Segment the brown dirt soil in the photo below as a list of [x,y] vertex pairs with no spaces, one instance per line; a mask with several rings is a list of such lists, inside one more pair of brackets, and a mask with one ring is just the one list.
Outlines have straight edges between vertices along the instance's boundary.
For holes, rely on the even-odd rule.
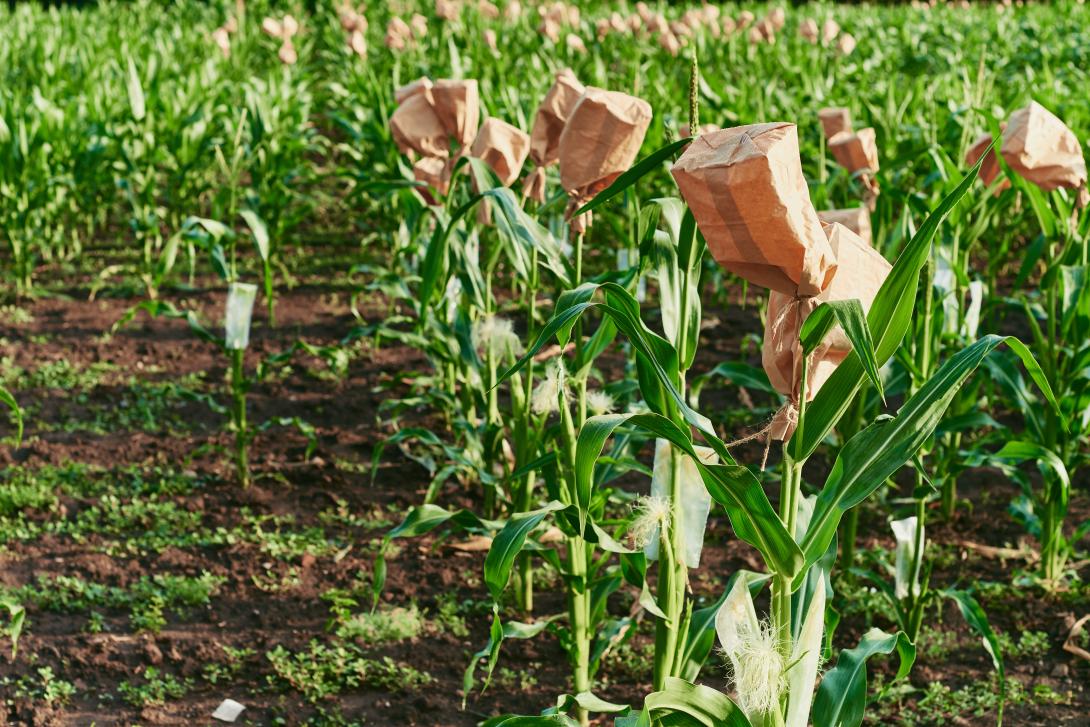
[[[569,689],[565,656],[554,635],[505,643],[500,663],[518,678],[471,696],[461,710],[462,674],[470,654],[485,644],[488,628],[487,592],[481,581],[483,553],[458,551],[442,535],[403,541],[391,559],[383,602],[393,605],[415,604],[432,613],[445,593],[473,604],[465,638],[432,628],[411,641],[369,648],[368,652],[431,674],[432,684],[400,693],[359,687],[313,703],[276,680],[265,653],[280,645],[295,651],[325,637],[330,605],[320,597],[332,588],[349,589],[369,580],[378,541],[398,512],[420,502],[428,483],[427,472],[392,446],[385,451],[373,485],[368,472],[373,449],[391,431],[378,423],[382,401],[408,391],[398,378],[428,367],[420,352],[393,344],[358,346],[343,380],[319,375],[321,362],[299,354],[287,373],[255,386],[250,398],[251,421],[300,416],[315,426],[319,443],[311,458],[305,461],[306,439],[293,428],[275,428],[258,436],[251,455],[258,481],[246,492],[234,485],[221,417],[200,401],[176,400],[162,426],[65,432],[56,426],[126,406],[126,381],[177,382],[187,375],[202,374],[205,388],[222,401],[226,361],[213,347],[195,338],[181,320],[139,318],[108,340],[102,336],[135,300],[103,298],[87,303],[85,290],[72,289],[68,298],[48,297],[22,304],[34,322],[0,325],[5,355],[27,370],[63,358],[80,368],[103,362],[113,366],[100,384],[83,393],[53,389],[23,390],[16,396],[33,410],[22,449],[0,451],[0,466],[84,463],[102,468],[106,477],[130,465],[196,473],[200,486],[173,498],[181,509],[199,514],[202,528],[231,528],[242,523],[244,509],[259,515],[294,516],[296,530],[323,524],[335,547],[324,553],[277,559],[253,542],[131,551],[95,534],[79,542],[63,534],[11,542],[1,556],[0,581],[9,588],[34,582],[37,576],[74,575],[112,586],[129,586],[143,576],[166,572],[194,576],[206,571],[227,579],[208,606],[166,615],[167,623],[158,634],[135,633],[124,610],[103,610],[104,631],[89,633],[87,612],[54,612],[31,608],[17,658],[0,662],[0,679],[28,676],[44,665],[77,689],[69,703],[49,708],[9,693],[0,704],[0,725],[206,725],[219,701],[227,696],[246,704],[243,723],[300,725],[324,711],[366,725],[470,726],[498,712],[537,713]],[[1044,630],[1050,639],[1045,657],[1008,661],[1008,672],[1031,691],[1040,684],[1065,697],[1065,704],[1012,704],[1005,715],[1007,725],[1090,724],[1089,665],[1060,649],[1070,621],[1090,611],[1086,590],[1051,595],[1026,587],[1017,594],[984,600],[994,626],[1010,634]],[[928,536],[955,554],[934,572],[933,584],[1009,583],[1017,563],[986,558],[960,542],[1012,547],[1024,536],[1005,509],[1016,489],[995,471],[972,471],[962,478],[961,495],[973,503],[950,524],[931,525]],[[336,343],[354,326],[346,291],[305,283],[282,295],[277,306],[278,328],[269,329],[259,308],[248,362],[284,349],[299,337],[318,345]],[[920,690],[937,681],[957,690],[992,673],[987,656],[951,607],[942,611],[944,627],[958,632],[958,646],[939,660],[921,656],[908,680]],[[704,561],[693,580],[698,595],[715,598],[733,569],[760,567],[755,554],[732,537],[722,513],[712,516]],[[756,309],[734,306],[704,313],[719,322],[705,330],[697,371],[736,357],[743,335],[759,331]],[[192,682],[184,697],[140,710],[120,700],[118,688],[151,667]],[[607,661],[600,697],[637,705],[649,688],[649,663]],[[223,659],[222,645],[253,650],[235,677],[215,685],[201,678],[203,666]],[[195,308],[217,321],[223,292],[204,289],[168,297],[182,307]],[[892,547],[884,511],[865,510],[860,532],[884,534],[860,544]],[[702,403],[709,409],[740,407],[735,390],[709,386]],[[65,497],[52,517],[74,520],[99,499]],[[866,625],[857,617],[846,617],[835,634],[838,647],[852,646]],[[268,574],[297,575],[293,585],[271,594],[254,583]],[[473,495],[451,482],[440,500],[446,504],[472,504]],[[402,425],[442,425],[432,411],[405,412]],[[542,614],[563,610],[559,596],[541,589],[538,605]],[[329,523],[327,515],[341,502],[363,521]],[[987,725],[995,721],[991,714],[962,713],[950,724]],[[1073,502],[1072,523],[1090,516],[1088,500],[1080,490]],[[362,311],[371,321],[383,316],[385,308],[373,302]],[[705,680],[722,688],[723,670],[710,668]],[[760,444],[740,450],[745,461],[759,460]],[[648,642],[645,628],[636,639],[636,651]],[[893,664],[882,662],[875,671],[889,676]],[[901,724],[889,716],[876,723]]]

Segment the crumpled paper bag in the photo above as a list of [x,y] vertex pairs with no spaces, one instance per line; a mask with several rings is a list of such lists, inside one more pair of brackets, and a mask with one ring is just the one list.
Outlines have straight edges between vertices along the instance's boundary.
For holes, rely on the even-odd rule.
[[868,172],[872,173],[878,171],[879,165],[875,131],[871,126],[855,132],[847,131],[841,131],[829,139],[829,148],[834,157],[839,164],[853,174],[857,172]]
[[537,168],[523,180],[523,188],[527,196],[539,202],[545,202],[545,169],[559,160],[559,149],[560,139],[565,125],[579,99],[586,89],[570,69],[564,69],[557,73],[553,85],[542,101],[536,113],[530,136],[530,154]]
[[[477,81],[442,80],[433,82],[425,76],[396,90],[395,97],[398,105],[390,119],[391,133],[401,152],[410,156],[414,154],[422,157],[414,162],[414,177],[445,194],[449,185],[450,171],[454,162],[476,135],[479,122],[479,102]],[[455,157],[451,158],[452,142],[459,151]],[[430,193],[424,193],[425,199],[433,203]]]
[[1008,165],[1018,174],[1047,192],[1057,188],[1081,189],[1087,186],[1087,169],[1080,142],[1073,132],[1057,117],[1035,101],[1010,115],[1002,137],[1001,152]]
[[[837,260],[837,266],[831,282],[820,294],[810,297],[796,297],[773,290],[769,297],[762,354],[762,363],[772,385],[794,405],[783,408],[774,419],[770,434],[773,439],[784,441],[790,437],[797,423],[797,403],[800,399],[802,355],[799,333],[806,317],[823,302],[859,298],[865,312],[869,310],[878,291],[889,273],[892,265],[861,238],[843,225],[833,223],[822,226]],[[836,325],[812,354],[808,368],[806,397],[809,402],[851,351],[851,345],[842,328]]]
[[872,230],[869,211],[864,207],[857,207],[853,208],[817,211],[818,216],[821,222],[827,224],[837,223],[846,227],[870,245],[873,245]]
[[[673,454],[682,458],[679,469],[680,487],[681,522],[684,529],[684,546],[683,561],[688,568],[697,568],[699,564],[707,521],[711,506],[711,497],[706,489],[699,471],[692,458],[679,450],[674,449]],[[651,496],[669,499],[670,495],[671,454],[672,446],[667,440],[656,439],[655,453],[652,473]],[[695,445],[694,449],[703,464],[714,464],[718,462],[718,455],[710,448]],[[659,533],[655,533],[643,550],[648,560],[657,560],[659,556]]]
[[434,82],[431,90],[436,114],[449,134],[461,148],[470,145],[477,134],[480,118],[480,108],[478,82],[474,79],[467,80],[441,80]]
[[[446,157],[434,157],[428,156],[417,160],[413,166],[414,177],[416,181],[424,183],[443,194],[448,190],[450,178],[450,166]],[[431,205],[437,203],[429,193],[424,196]]]
[[495,117],[490,117],[482,124],[470,149],[470,155],[481,159],[487,163],[497,175],[504,186],[509,186],[517,179],[530,149],[530,136],[520,129]]
[[392,136],[400,151],[404,154],[414,152],[424,157],[446,158],[449,154],[449,146],[448,133],[434,109],[433,98],[431,94],[431,83],[426,79],[421,79],[399,90],[395,94],[399,104],[390,119],[390,125]]
[[828,286],[836,269],[836,258],[811,202],[800,159],[796,126],[785,121],[728,128],[696,138],[673,167],[671,172],[703,235],[714,258],[727,269],[749,281],[791,296],[815,296]]
[[823,129],[827,141],[841,132],[852,132],[852,122],[850,110],[842,107],[828,107],[818,110],[818,117]]
[[[588,86],[575,105],[561,134],[558,147],[561,184],[570,197],[568,213],[570,217],[573,212],[610,184],[632,165],[640,149],[652,116],[651,107],[645,100],[626,94]],[[571,220],[572,230],[577,234],[583,231],[589,223],[586,215]]]
[[[518,177],[530,149],[530,136],[516,127],[495,117],[490,117],[482,124],[468,154],[484,161],[495,172],[503,186],[510,186]],[[490,224],[491,218],[488,200],[483,200],[478,207],[478,220],[483,224]],[[476,180],[473,186],[476,190]]]

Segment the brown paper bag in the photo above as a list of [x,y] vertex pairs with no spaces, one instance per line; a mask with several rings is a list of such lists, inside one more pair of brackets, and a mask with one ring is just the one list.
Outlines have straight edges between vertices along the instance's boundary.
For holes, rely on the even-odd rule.
[[524,191],[527,196],[540,202],[545,202],[545,168],[557,162],[559,158],[559,141],[565,124],[575,106],[585,89],[570,69],[564,69],[557,73],[553,85],[542,101],[536,113],[531,133],[530,154],[537,168],[524,179],[523,184]]
[[839,164],[853,174],[857,172],[876,172],[879,168],[879,162],[874,128],[868,127],[855,132],[847,131],[839,132],[829,139],[829,148],[834,157]]
[[422,77],[412,82],[402,86],[395,90],[395,100],[398,105],[402,104],[409,98],[418,94],[427,94],[430,103],[431,94],[430,93],[433,85],[430,79],[426,77]]
[[1081,189],[1087,185],[1087,169],[1080,142],[1073,132],[1058,118],[1048,110],[1034,101],[1024,108],[1012,113],[1002,137],[1001,153],[1009,166],[1017,173],[1047,192],[1057,188]]
[[823,128],[823,133],[828,141],[838,134],[842,132],[852,132],[852,124],[850,109],[839,107],[831,107],[829,108],[823,108],[818,111],[818,116]]
[[839,224],[846,227],[870,245],[873,245],[872,231],[869,211],[864,207],[854,207],[856,208],[818,211],[818,217],[823,224]]
[[[423,182],[443,195],[449,190],[450,174],[450,165],[446,159],[435,157],[423,157],[413,165],[414,177],[418,182]],[[419,190],[421,194],[429,204],[437,204],[438,202],[429,190]]]
[[446,158],[449,154],[448,133],[432,106],[431,90],[422,85],[405,97],[396,109],[390,120],[391,133],[401,152],[407,154],[411,151],[425,157]]
[[[503,186],[509,186],[517,179],[530,149],[530,136],[520,129],[497,118],[490,117],[482,124],[470,150],[469,154],[482,160],[495,172]],[[484,200],[478,206],[477,215],[480,224],[491,224],[491,216],[488,200]],[[474,179],[474,189],[478,192],[476,184]]]
[[[808,315],[822,302],[858,298],[866,312],[892,267],[883,257],[862,239],[843,225],[833,223],[824,225],[824,232],[839,262],[829,286],[817,296],[799,298],[773,290],[770,294],[766,318],[766,327],[762,351],[762,363],[772,385],[789,399],[789,405],[779,412],[773,422],[770,432],[772,439],[784,441],[790,437],[797,423],[797,407],[801,392],[802,349],[798,339],[801,327]],[[813,352],[808,368],[806,397],[809,402],[851,351],[851,345],[843,330],[838,325],[826,337],[822,344]]]
[[791,296],[815,296],[828,286],[836,269],[836,258],[812,205],[800,161],[796,126],[785,121],[729,128],[699,137],[690,145],[671,171],[715,259],[727,269],[754,283]]
[[816,21],[810,18],[806,18],[800,23],[799,30],[799,35],[811,44],[816,44],[819,36],[819,30]]
[[[558,148],[561,184],[570,197],[569,212],[573,211],[606,187],[631,166],[639,151],[651,119],[652,113],[650,105],[644,100],[623,93],[588,87],[573,108],[561,134]],[[571,223],[577,233],[585,229],[586,219]]]
[[[979,176],[985,186],[991,186],[1000,173],[1000,168],[994,147],[988,150],[987,155],[980,167]],[[976,140],[972,146],[966,151],[965,162],[970,167],[976,164],[985,151],[993,141],[991,134],[984,134]],[[1009,179],[1004,179],[995,192],[997,192],[1010,187]]]
[[470,149],[470,155],[481,159],[487,163],[497,175],[504,186],[509,186],[517,179],[530,148],[530,137],[520,129],[495,117],[490,117],[482,124]]
[[435,113],[448,133],[460,147],[469,147],[478,132],[480,112],[478,81],[471,80],[441,80],[434,82],[431,91]]

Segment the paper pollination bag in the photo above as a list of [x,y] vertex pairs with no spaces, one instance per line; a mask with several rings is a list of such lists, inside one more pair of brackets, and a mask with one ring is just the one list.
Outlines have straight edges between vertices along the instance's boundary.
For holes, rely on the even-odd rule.
[[530,154],[536,166],[535,170],[526,177],[523,183],[526,196],[541,202],[545,202],[545,168],[559,161],[559,150],[560,138],[566,123],[579,99],[586,89],[570,69],[564,69],[557,73],[553,84],[542,101],[535,115],[530,138]]
[[844,226],[857,235],[869,245],[873,245],[873,238],[869,211],[864,207],[856,207],[854,208],[817,211],[818,217],[823,224],[829,224],[836,223]]
[[811,44],[816,44],[819,36],[819,30],[816,21],[811,18],[807,18],[800,23],[799,30],[799,35]]
[[829,139],[829,148],[834,157],[839,164],[853,174],[857,172],[876,172],[879,168],[879,163],[875,131],[871,126],[853,133],[849,130],[839,132]]
[[815,296],[828,286],[836,269],[836,257],[811,203],[799,155],[797,128],[793,123],[777,122],[729,128],[697,137],[673,167],[671,172],[692,212],[714,258],[727,269],[753,283],[792,296]]
[[[640,149],[652,116],[651,107],[645,100],[626,94],[588,86],[575,105],[561,133],[558,148],[561,184],[570,197],[569,214],[604,189],[632,165]],[[572,229],[577,234],[583,231],[589,223],[585,215],[572,220]]]
[[838,163],[853,175],[859,174],[859,180],[864,188],[864,200],[867,207],[871,210],[875,209],[876,199],[880,191],[873,175],[879,168],[879,163],[875,131],[871,126],[855,132],[841,131],[828,140],[829,149]]
[[1084,190],[1087,185],[1087,169],[1080,142],[1073,132],[1057,117],[1034,100],[1026,107],[1011,114],[1002,137],[1001,152],[1008,165],[1017,173],[1047,192],[1061,187]]
[[[806,298],[795,297],[773,290],[770,294],[766,316],[766,327],[762,350],[762,363],[772,385],[794,405],[801,399],[802,350],[798,340],[801,326],[812,311],[825,301],[859,299],[865,311],[869,311],[875,297],[891,268],[890,264],[859,236],[843,225],[832,223],[823,225],[823,230],[838,261],[831,283],[818,295]],[[814,352],[808,366],[806,397],[809,402],[851,351],[851,345],[842,329],[837,325]],[[779,412],[773,422],[770,434],[773,439],[786,440],[792,435],[797,421],[797,410],[791,405]]]
[[[510,186],[518,177],[530,149],[530,136],[520,129],[495,117],[490,117],[482,124],[468,154],[484,161],[495,172],[503,186]],[[484,225],[491,222],[490,209],[486,199],[478,206],[478,218]]]
[[481,159],[487,163],[497,175],[504,186],[510,186],[518,177],[530,149],[530,137],[520,129],[495,117],[490,117],[482,124],[470,149],[470,155]]
[[468,80],[439,80],[434,83],[431,90],[436,113],[447,132],[462,148],[471,144],[477,133],[480,119],[480,108],[478,82],[474,79]]
[[395,99],[398,105],[390,119],[391,133],[401,152],[410,156],[414,154],[420,157],[414,164],[414,175],[417,180],[428,184],[444,194],[448,186],[451,164],[451,144],[463,152],[476,135],[479,122],[479,98],[477,80],[442,80],[434,82],[424,77],[395,90]]
[[823,133],[828,141],[841,132],[852,132],[852,123],[850,110],[842,107],[828,107],[818,110],[818,117],[823,129]]
[[449,154],[449,144],[447,131],[435,111],[431,91],[431,82],[427,79],[421,79],[398,90],[395,94],[398,104],[390,120],[391,133],[401,152],[405,154],[412,152],[424,157],[446,158]]

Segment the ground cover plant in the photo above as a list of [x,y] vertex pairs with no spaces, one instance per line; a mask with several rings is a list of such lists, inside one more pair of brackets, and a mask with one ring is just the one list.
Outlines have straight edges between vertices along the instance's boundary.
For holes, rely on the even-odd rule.
[[461,0],[144,2],[71,7],[22,4],[0,8],[0,722],[14,724],[208,724],[227,698],[245,706],[235,723],[259,725],[805,725],[1083,724],[1090,707],[1088,435],[1090,431],[1090,217],[1085,156],[1090,130],[1090,13],[1081,3],[836,5],[497,2]]

